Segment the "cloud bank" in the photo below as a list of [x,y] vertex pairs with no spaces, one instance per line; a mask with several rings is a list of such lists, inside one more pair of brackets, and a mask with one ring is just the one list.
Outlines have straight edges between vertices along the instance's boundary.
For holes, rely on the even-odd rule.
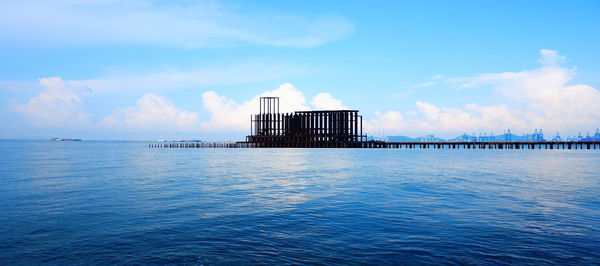
[[264,92],[247,101],[238,104],[233,100],[220,95],[212,90],[203,93],[202,98],[203,108],[209,116],[208,121],[201,121],[197,112],[192,112],[179,109],[166,97],[149,93],[137,100],[136,105],[117,109],[110,115],[101,120],[98,125],[105,128],[122,129],[155,130],[200,131],[249,131],[250,116],[259,112],[259,98],[267,96],[280,98],[280,112],[284,113],[298,111],[316,109],[346,109],[339,100],[327,93],[321,93],[312,98],[311,106],[307,105],[305,95],[290,83],[284,83],[274,90]]
[[539,60],[541,64],[540,68],[518,72],[490,73],[483,74],[473,77],[446,79],[445,84],[457,85],[462,88],[491,89],[501,94],[504,98],[498,99],[501,103],[497,105],[482,106],[475,103],[468,104],[462,108],[439,107],[427,102],[416,102],[416,111],[408,112],[404,115],[400,111],[377,112],[374,118],[367,123],[367,129],[373,132],[379,129],[383,129],[392,134],[418,135],[423,134],[444,134],[449,135],[475,131],[489,131],[502,132],[508,128],[516,132],[530,132],[534,128],[542,128],[547,130],[572,132],[593,127],[597,127],[600,122],[600,91],[593,87],[583,84],[570,85],[569,82],[575,77],[575,69],[561,66],[565,58],[556,51],[543,49]]
[[243,103],[239,104],[232,100],[219,95],[213,91],[209,91],[203,94],[203,105],[205,109],[210,115],[210,120],[202,123],[204,128],[212,130],[249,130],[250,116],[259,112],[259,98],[265,96],[276,97],[280,97],[280,112],[288,112],[306,110],[310,110],[310,107],[306,105],[306,99],[303,93],[290,83],[286,83],[281,85],[275,90],[264,92]]
[[318,110],[341,110],[348,109],[348,108],[344,106],[340,100],[336,99],[331,95],[328,93],[320,93],[315,96],[311,102],[311,106],[312,105]]
[[75,81],[63,81],[61,78],[55,77],[43,78],[39,79],[39,84],[44,90],[36,96],[29,99],[27,103],[12,105],[13,110],[23,115],[23,117],[33,125],[37,127],[65,127],[70,128],[89,124],[89,115],[82,107],[83,102],[81,97],[89,94],[89,90],[79,82]]
[[[535,128],[542,128],[548,132],[559,131],[569,134],[582,130],[590,130],[600,125],[600,90],[585,84],[570,84],[576,74],[575,68],[563,66],[565,58],[552,50],[540,50],[540,68],[517,72],[487,73],[472,77],[444,78],[439,75],[432,79],[452,87],[466,88],[489,91],[490,95],[499,95],[490,106],[473,103],[460,107],[439,106],[426,101],[416,101],[413,109],[378,111],[371,114],[363,112],[365,130],[371,134],[383,130],[388,135],[400,135],[418,136],[430,133],[450,137],[467,132],[493,132],[500,133],[509,128],[514,132],[530,132]],[[84,109],[84,98],[104,90],[94,89],[95,83],[87,81],[65,81],[57,77],[39,79],[39,84],[43,91],[26,102],[12,105],[12,109],[23,116],[25,120],[38,127],[95,126],[110,130],[178,131],[191,132],[214,131],[249,131],[250,115],[258,112],[259,96],[280,96],[280,112],[317,109],[349,109],[340,100],[325,92],[316,94],[308,104],[304,93],[289,83],[282,84],[276,89],[259,94],[240,104],[214,91],[205,91],[202,95],[203,110],[184,110],[176,107],[174,103],[165,96],[158,93],[144,93],[134,105],[116,108],[112,113],[95,123],[90,120],[90,116]]]
[[131,130],[162,131],[166,130],[175,131],[193,131],[199,129],[199,122],[197,113],[183,110],[176,108],[172,102],[164,96],[160,96],[152,93],[147,93],[136,101],[136,105],[123,108],[118,108],[110,115],[102,119],[98,124],[100,127],[112,129],[125,130]]
[[[83,99],[87,97],[93,98],[98,95],[130,94],[147,90],[161,91],[162,87],[175,80],[174,76],[158,74],[156,78],[132,78],[141,81],[137,86],[134,81],[121,84],[100,82],[101,79],[74,81],[63,81],[60,77],[43,78],[38,81],[43,91],[31,98],[26,103],[16,104],[12,106],[13,111],[21,114],[28,122],[38,127],[57,127],[86,125],[90,129],[96,128],[111,131],[136,131],[134,130],[161,132],[175,131],[181,132],[222,131],[247,131],[249,126],[250,115],[258,113],[259,107],[259,98],[263,96],[271,96],[280,97],[280,112],[291,112],[301,110],[311,110],[303,93],[291,84],[287,83],[281,85],[276,89],[264,92],[240,104],[213,91],[207,91],[202,94],[202,102],[205,115],[210,118],[205,121],[201,120],[201,110],[184,110],[179,108],[167,97],[158,93],[148,92],[136,100],[135,105],[115,108],[110,115],[102,118],[97,122],[91,121],[91,117],[84,108]],[[312,108],[323,109],[329,107],[335,109],[345,108],[340,101],[327,93],[321,93],[312,98]],[[198,79],[187,74],[183,74],[182,78]],[[152,86],[153,79],[160,84]],[[130,87],[134,88],[130,91],[126,91]]]

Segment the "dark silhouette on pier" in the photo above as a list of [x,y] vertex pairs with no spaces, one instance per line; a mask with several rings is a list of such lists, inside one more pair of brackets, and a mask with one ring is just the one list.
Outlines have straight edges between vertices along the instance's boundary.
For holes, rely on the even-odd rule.
[[335,110],[313,111],[297,111],[293,113],[279,113],[279,97],[261,97],[259,107],[260,107],[259,114],[251,116],[251,133],[242,144],[253,147],[345,147],[360,147],[361,143],[365,142],[367,137],[362,133],[362,116],[358,114],[358,110]]

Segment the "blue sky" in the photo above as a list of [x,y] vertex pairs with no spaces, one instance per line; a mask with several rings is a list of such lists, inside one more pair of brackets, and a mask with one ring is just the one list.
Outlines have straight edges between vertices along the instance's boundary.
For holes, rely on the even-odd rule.
[[279,96],[288,110],[346,108],[359,109],[365,118],[365,127],[373,134],[420,136],[431,134],[446,137],[475,132],[501,133],[508,128],[519,135],[542,127],[547,136],[559,131],[563,137],[600,128],[600,17],[600,2],[596,1],[280,1],[91,1],[0,1],[0,108],[1,138],[29,138],[74,137],[89,139],[239,139],[249,133],[249,115],[255,112],[259,94]]

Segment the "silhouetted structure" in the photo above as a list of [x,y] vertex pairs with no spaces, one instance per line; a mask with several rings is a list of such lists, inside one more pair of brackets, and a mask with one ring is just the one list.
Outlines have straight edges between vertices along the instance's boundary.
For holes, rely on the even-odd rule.
[[312,111],[297,111],[293,113],[279,113],[279,97],[260,97],[259,114],[251,116],[251,134],[246,137],[246,143],[250,144],[255,147],[360,147],[359,143],[366,142],[366,135],[363,135],[362,122],[362,116],[358,114],[359,110],[334,110]]

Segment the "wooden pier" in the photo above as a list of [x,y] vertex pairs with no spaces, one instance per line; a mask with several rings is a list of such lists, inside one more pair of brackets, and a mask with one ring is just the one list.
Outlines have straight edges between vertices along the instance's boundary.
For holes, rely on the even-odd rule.
[[348,144],[343,142],[303,142],[295,143],[295,146],[274,145],[270,146],[261,145],[253,142],[223,142],[167,143],[155,143],[149,144],[149,148],[366,148],[389,149],[452,149],[475,150],[487,149],[532,150],[540,149],[573,150],[593,150],[600,149],[600,141],[580,142],[392,142],[370,141],[366,141]]

